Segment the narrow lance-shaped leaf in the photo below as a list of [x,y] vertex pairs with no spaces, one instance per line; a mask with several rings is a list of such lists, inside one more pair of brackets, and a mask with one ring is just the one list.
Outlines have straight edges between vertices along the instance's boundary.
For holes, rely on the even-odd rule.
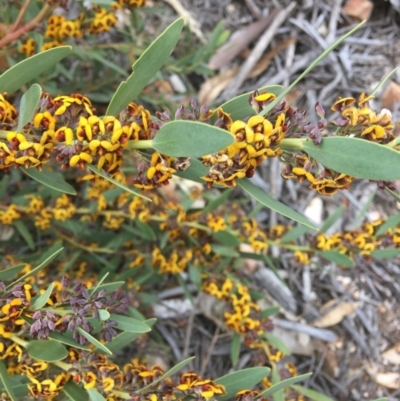
[[223,401],[231,399],[235,396],[237,392],[243,389],[251,389],[259,383],[269,374],[270,369],[267,367],[252,367],[228,374],[222,377],[215,380],[216,383],[224,386],[227,394],[223,396],[216,397],[219,401]]
[[375,236],[379,236],[384,234],[390,229],[396,227],[399,223],[400,225],[400,213],[399,213],[389,217],[378,229],[374,235]]
[[124,190],[136,196],[138,196],[149,201],[151,201],[151,199],[141,194],[138,189],[135,189],[129,188],[116,180],[110,177],[102,171],[93,165],[87,164],[87,168],[88,168],[96,174]]
[[79,327],[77,329],[80,334],[87,339],[87,340],[105,353],[109,355],[112,355],[112,352],[104,345],[95,338],[90,334],[83,329]]
[[115,314],[111,314],[110,319],[118,323],[116,324],[118,325],[114,326],[121,330],[127,331],[135,333],[145,333],[150,331],[150,328],[143,322],[139,320],[126,316]]
[[2,92],[6,92],[11,95],[24,85],[51,68],[68,55],[71,51],[71,46],[60,46],[37,54],[22,61],[12,67],[3,73],[0,77],[0,87]]
[[153,381],[153,382],[137,391],[140,394],[150,387],[151,387],[165,379],[172,376],[177,373],[181,370],[192,361],[195,357],[194,356],[186,359],[180,362],[173,367],[157,379]]
[[317,229],[314,224],[287,206],[283,204],[277,200],[273,198],[268,194],[263,192],[260,188],[256,187],[250,180],[246,179],[238,180],[238,185],[245,191],[265,206],[281,214],[310,228]]
[[177,43],[184,24],[183,17],[172,23],[143,53],[137,61],[132,65],[133,72],[128,79],[120,84],[111,101],[106,111],[106,115],[118,115],[131,101],[135,100],[142,90],[166,62]]
[[389,147],[366,140],[358,138],[344,137],[329,137],[323,139],[321,145],[315,145],[309,140],[302,142],[302,150],[310,156],[318,161],[325,167],[357,178],[370,180],[387,181],[400,179],[400,169],[395,167],[400,165],[400,152]]
[[312,373],[307,373],[302,375],[294,377],[281,381],[278,383],[263,391],[259,394],[258,394],[256,398],[264,397],[269,396],[282,389],[288,387],[306,379],[312,375]]
[[8,373],[7,370],[6,364],[4,360],[0,360],[0,382],[2,382],[7,394],[11,399],[13,401],[17,401],[17,399],[14,393],[13,387],[10,381],[10,378]]
[[19,282],[23,281],[27,278],[33,275],[34,275],[42,269],[47,266],[47,264],[51,262],[63,249],[63,247],[61,247],[45,259],[45,260],[32,270],[19,278],[9,285],[8,284],[7,289],[11,288],[12,287]]
[[89,400],[89,396],[87,392],[80,386],[74,382],[75,381],[69,380],[63,387],[62,393],[68,396],[71,401],[87,401]]
[[[231,115],[232,120],[242,120],[256,113],[249,103],[249,96],[254,92],[248,92],[232,99],[226,102],[219,106],[225,112]],[[283,87],[280,85],[272,85],[268,86],[265,86],[259,89],[258,88],[259,93],[265,92],[267,93],[271,93],[277,96],[281,92]]]
[[235,332],[233,335],[231,343],[231,358],[232,366],[236,366],[236,365],[238,362],[240,351],[241,342],[241,338],[239,334]]
[[31,250],[35,250],[35,244],[32,236],[31,233],[22,220],[16,220],[13,224],[21,236],[25,241]]
[[106,401],[106,400],[97,390],[93,389],[88,389],[87,391],[89,395],[90,399],[90,401]]
[[314,390],[308,389],[302,386],[296,385],[292,385],[291,388],[295,390],[301,394],[309,398],[314,401],[334,401],[332,398]]
[[35,168],[29,168],[21,167],[20,169],[28,176],[38,182],[50,188],[60,192],[69,194],[76,195],[76,191],[71,185],[66,182],[61,174],[55,173],[48,170],[44,169],[40,171]]
[[24,94],[21,99],[20,105],[20,109],[18,119],[17,131],[20,132],[25,125],[30,122],[38,105],[42,92],[41,87],[37,84],[33,84]]
[[307,67],[297,79],[281,92],[277,98],[267,106],[264,110],[259,113],[260,115],[264,115],[275,107],[297,84],[299,82],[322,60],[340,44],[348,37],[358,30],[367,21],[363,21],[340,38],[330,46]]
[[332,250],[328,250],[326,251],[318,251],[317,254],[326,259],[337,264],[338,265],[348,267],[353,267],[354,265],[354,261],[348,257],[349,256],[343,254],[338,251]]
[[235,137],[229,132],[220,128],[200,122],[190,121],[184,121],[178,120],[164,124],[157,133],[152,142],[152,147],[159,152],[166,155],[174,157],[199,157],[217,152],[229,146],[235,141]]
[[43,307],[47,302],[52,292],[54,287],[54,283],[51,283],[45,292],[38,297],[34,302],[31,307],[32,310],[37,310]]
[[26,264],[19,264],[21,265],[14,266],[7,269],[3,270],[0,271],[0,281],[4,281],[2,282],[8,281],[12,279],[21,271],[25,268]]

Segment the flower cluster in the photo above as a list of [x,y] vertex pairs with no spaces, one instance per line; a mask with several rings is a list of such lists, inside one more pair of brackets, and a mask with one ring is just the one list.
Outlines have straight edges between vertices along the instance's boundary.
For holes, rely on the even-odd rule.
[[263,318],[260,313],[261,309],[257,303],[251,298],[249,288],[239,282],[234,282],[230,277],[223,280],[209,279],[205,281],[202,288],[204,292],[212,295],[218,299],[226,301],[227,307],[224,313],[224,322],[227,327],[240,335],[244,336],[245,344],[251,347],[260,347],[262,343],[261,336],[264,332],[273,330],[273,326],[271,320],[267,318]]
[[66,40],[71,39],[78,40],[84,38],[88,39],[93,35],[98,35],[105,32],[109,32],[111,28],[115,27],[118,19],[116,11],[120,9],[124,9],[129,10],[134,8],[143,7],[145,4],[145,0],[120,0],[110,4],[110,8],[103,8],[97,5],[93,5],[89,8],[85,7],[80,7],[81,11],[76,19],[70,19],[65,16],[65,8],[72,7],[62,0],[56,13],[49,16],[45,23],[43,38],[44,39],[40,49],[38,49],[38,45],[33,37],[29,37],[23,41],[19,48],[19,52],[29,57],[40,51],[44,51],[56,47],[68,44]]

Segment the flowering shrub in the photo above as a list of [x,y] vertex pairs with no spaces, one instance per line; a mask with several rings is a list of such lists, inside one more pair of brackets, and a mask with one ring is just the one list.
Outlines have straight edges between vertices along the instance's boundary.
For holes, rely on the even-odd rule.
[[[144,5],[138,1],[119,1],[108,11],[96,7],[72,21],[59,14],[50,15],[54,2],[46,2],[39,18],[47,20],[42,51],[7,70],[0,77],[0,220],[4,245],[0,270],[0,386],[3,400],[167,400],[171,399],[221,400],[269,400],[273,394],[284,389],[287,400],[319,399],[325,396],[295,384],[311,375],[297,376],[297,369],[292,363],[280,363],[287,349],[272,333],[271,309],[263,310],[249,282],[245,261],[251,259],[267,261],[270,244],[293,250],[293,263],[308,264],[325,260],[349,267],[357,258],[372,259],[399,255],[400,235],[399,218],[366,223],[358,230],[326,235],[327,225],[320,229],[300,215],[261,191],[250,180],[258,166],[271,157],[280,159],[283,178],[308,182],[309,188],[327,197],[349,187],[354,179],[370,179],[394,195],[400,156],[392,119],[388,110],[374,111],[369,104],[372,97],[362,94],[359,99],[339,98],[331,109],[338,114],[329,119],[318,102],[315,107],[320,119],[316,125],[308,122],[303,111],[285,104],[283,87],[271,86],[231,100],[213,110],[192,102],[190,107],[178,107],[174,116],[162,110],[154,113],[133,101],[169,57],[179,38],[183,23],[180,19],[165,30],[133,65],[133,74],[117,88],[104,115],[96,111],[87,95],[78,93],[53,96],[34,82],[18,102],[11,95],[70,53],[63,39],[102,33],[116,23],[115,9]],[[173,281],[185,287],[188,280],[195,285],[197,293],[205,293],[222,303],[223,328],[232,333],[232,361],[235,366],[241,342],[264,353],[263,365],[215,378],[204,378],[192,371],[173,377],[193,359],[182,361],[168,371],[159,366],[148,366],[136,357],[126,360],[117,353],[150,330],[156,320],[143,315],[147,295]],[[224,203],[236,185],[264,205],[300,223],[300,227],[277,225],[265,232],[239,202]],[[220,195],[179,184],[173,196],[164,190],[177,176],[224,189]],[[5,46],[30,29],[18,24],[0,40]],[[29,57],[37,50],[33,37],[22,43],[20,50]],[[377,157],[365,159],[366,152]]]

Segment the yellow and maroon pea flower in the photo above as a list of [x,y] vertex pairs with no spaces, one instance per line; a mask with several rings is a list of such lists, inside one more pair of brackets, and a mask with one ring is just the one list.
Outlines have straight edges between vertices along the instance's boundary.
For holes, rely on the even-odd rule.
[[339,97],[338,99],[331,108],[332,111],[341,111],[345,108],[355,103],[356,101],[357,100],[351,97],[343,98]]
[[55,130],[56,126],[56,120],[54,116],[48,111],[43,111],[45,112],[40,112],[36,114],[33,120],[33,124],[34,128],[43,130],[44,131],[48,130],[53,131]]
[[21,214],[17,211],[17,206],[13,204],[12,204],[8,206],[6,210],[0,210],[0,222],[5,225],[10,225],[21,218]]
[[111,28],[115,26],[117,19],[113,11],[109,11],[104,8],[102,8],[99,12],[95,13],[95,15],[88,29],[88,33],[97,34],[104,32],[108,32]]
[[70,197],[69,198],[66,194],[62,194],[59,198],[56,199],[55,207],[52,210],[53,216],[55,220],[60,221],[65,221],[71,219],[74,215],[76,211],[76,207],[73,204]]
[[66,45],[66,43],[58,40],[52,40],[54,41],[50,41],[44,42],[41,48],[41,50],[42,52],[48,50],[58,47]]
[[19,47],[18,51],[23,54],[27,57],[29,57],[35,54],[36,50],[36,44],[34,39],[33,38],[29,38]]
[[37,398],[41,397],[41,398],[50,400],[57,396],[62,390],[65,384],[69,379],[71,375],[68,373],[60,373],[55,378],[51,379],[45,379],[41,381],[36,379],[30,376],[29,378],[31,382],[28,386],[30,393],[33,397]]
[[[53,99],[55,103],[56,107],[54,114],[56,116],[61,116],[68,112],[70,113],[70,117],[74,117],[79,121],[79,116],[90,116],[94,114],[90,100],[86,96],[79,94],[72,94],[69,96],[59,96]],[[58,119],[60,117],[55,117]]]
[[145,0],[117,0],[118,3],[121,7],[126,8],[137,8],[145,6]]
[[15,106],[7,101],[7,95],[7,93],[0,94],[0,129],[1,127],[2,129],[1,124],[2,123],[10,124],[11,123],[17,118],[18,114],[16,109]]

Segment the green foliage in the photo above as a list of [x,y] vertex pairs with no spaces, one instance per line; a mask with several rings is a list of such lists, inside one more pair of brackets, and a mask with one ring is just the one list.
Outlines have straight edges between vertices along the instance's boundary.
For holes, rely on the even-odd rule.
[[243,369],[243,370],[228,374],[216,380],[216,383],[224,385],[227,393],[226,395],[218,397],[218,401],[223,401],[231,399],[238,391],[244,388],[250,389],[257,385],[264,378],[268,375],[270,369],[266,367],[252,367],[254,368]]
[[106,111],[106,115],[118,115],[128,103],[136,99],[142,90],[160,69],[169,58],[178,41],[184,22],[182,18],[172,23],[145,51],[132,67],[133,72],[127,80],[121,83],[114,95]]
[[61,46],[43,52],[26,59],[20,62],[9,69],[0,76],[0,85],[1,91],[10,94],[15,92],[25,84],[30,82],[54,66],[71,52],[71,46]]
[[42,361],[50,362],[54,362],[62,360],[67,357],[68,353],[67,349],[60,343],[56,341],[40,340],[35,340],[29,342],[26,347],[27,352],[29,356],[35,359]]
[[[400,165],[400,153],[392,148],[357,138],[332,137],[330,138],[324,138],[321,144],[316,146],[310,141],[306,141],[302,143],[302,149],[312,157],[328,168],[356,177],[371,180],[379,180],[386,181],[400,179],[400,171],[392,166]],[[373,155],[373,157],[365,157],[365,155]]]
[[199,122],[185,121],[172,121],[162,126],[152,142],[152,147],[159,152],[166,155],[176,157],[198,157],[214,153],[231,145],[234,141],[233,135],[226,131],[215,127],[206,125]]

